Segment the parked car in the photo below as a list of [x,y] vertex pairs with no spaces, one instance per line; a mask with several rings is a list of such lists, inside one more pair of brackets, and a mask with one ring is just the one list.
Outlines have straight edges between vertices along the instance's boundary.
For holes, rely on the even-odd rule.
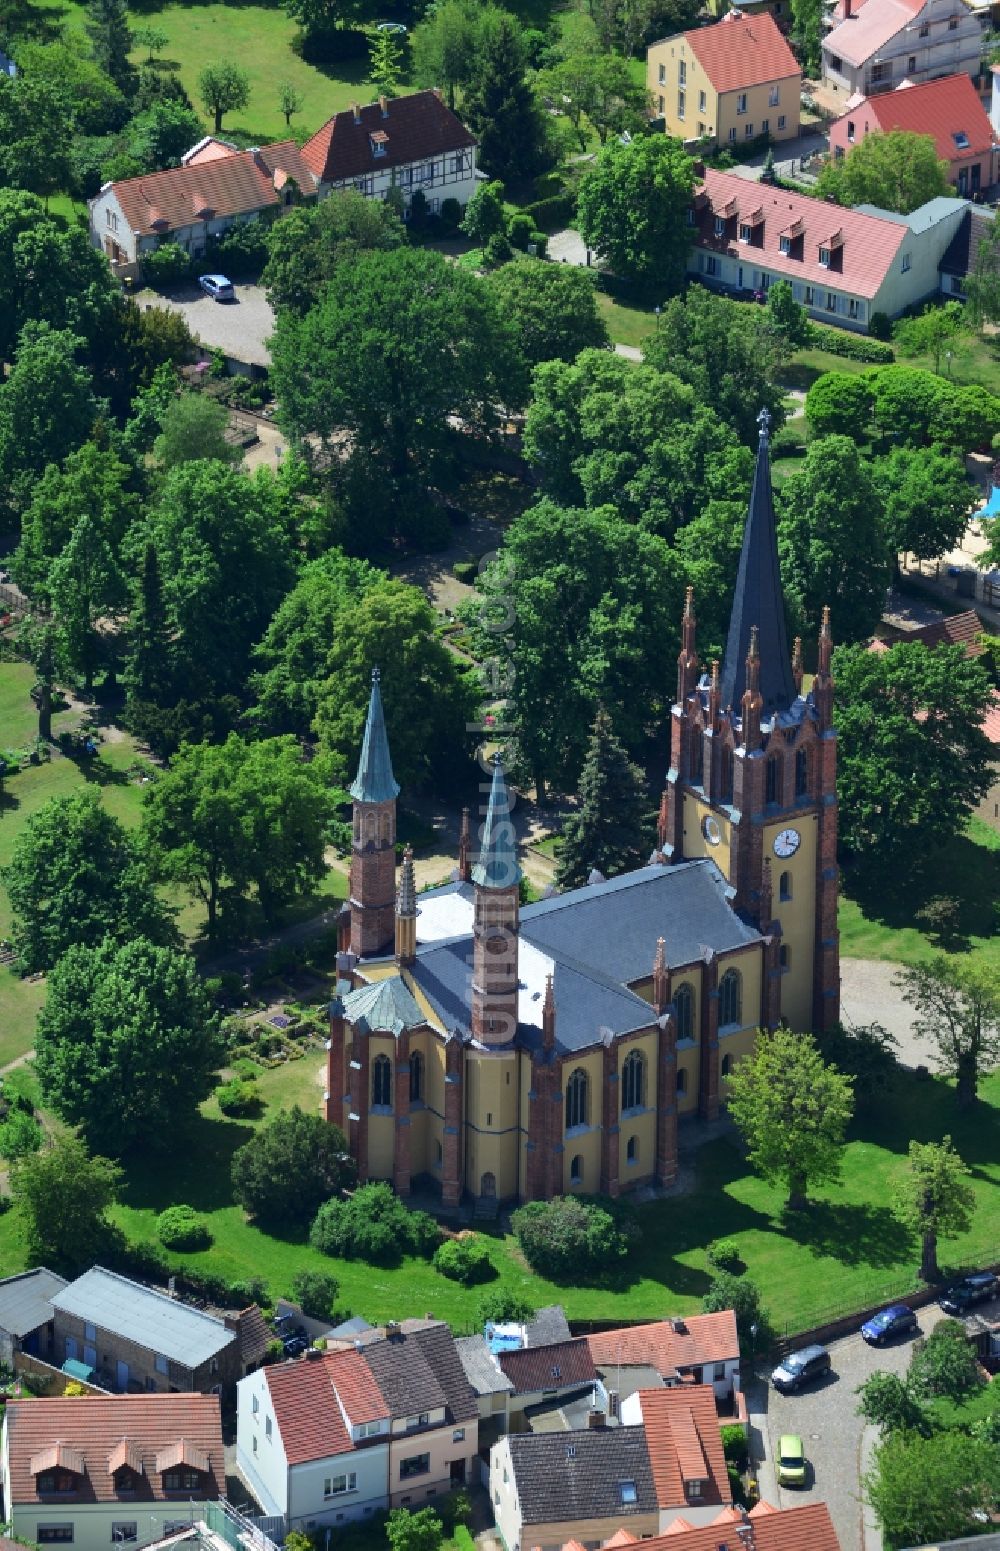
[[861,1326],[860,1334],[865,1341],[876,1346],[881,1345],[893,1337],[919,1330],[916,1314],[905,1304],[891,1306],[879,1312]]
[[775,1388],[784,1393],[793,1393],[806,1384],[825,1376],[830,1372],[832,1364],[829,1352],[821,1345],[812,1345],[786,1356],[771,1375],[771,1381]]
[[990,1272],[981,1272],[965,1276],[946,1290],[939,1300],[940,1307],[949,1315],[959,1316],[967,1311],[972,1305],[991,1299],[997,1295],[999,1285],[996,1275]]
[[784,1435],[779,1439],[777,1465],[777,1480],[780,1485],[791,1486],[805,1486],[807,1482],[807,1469],[801,1437],[794,1435]]
[[199,277],[199,284],[206,294],[217,301],[235,301],[235,289],[231,281],[225,276],[221,274],[210,274]]

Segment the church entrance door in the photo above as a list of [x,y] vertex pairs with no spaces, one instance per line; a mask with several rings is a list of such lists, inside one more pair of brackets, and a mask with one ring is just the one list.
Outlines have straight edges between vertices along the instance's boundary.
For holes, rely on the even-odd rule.
[[496,1194],[496,1182],[495,1175],[491,1172],[487,1172],[482,1175],[481,1182],[481,1194],[484,1198],[491,1199],[495,1198]]

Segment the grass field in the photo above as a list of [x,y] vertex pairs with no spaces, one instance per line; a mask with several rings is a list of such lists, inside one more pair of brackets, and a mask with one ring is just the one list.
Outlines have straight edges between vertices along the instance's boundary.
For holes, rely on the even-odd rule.
[[656,319],[650,309],[624,304],[603,292],[597,292],[598,310],[603,318],[613,343],[639,347],[654,331]]

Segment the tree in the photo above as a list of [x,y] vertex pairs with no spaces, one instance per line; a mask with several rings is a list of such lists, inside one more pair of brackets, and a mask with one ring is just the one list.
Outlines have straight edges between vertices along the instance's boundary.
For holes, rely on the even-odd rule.
[[681,287],[692,237],[684,219],[695,184],[694,164],[679,142],[665,136],[647,136],[623,144],[617,139],[602,146],[594,163],[581,180],[578,206],[579,228],[589,248],[593,248],[621,278],[633,281],[647,293],[656,291],[661,297]]
[[152,64],[155,55],[161,51],[168,43],[168,35],[154,27],[144,26],[133,31],[132,38],[135,45],[146,48],[148,52],[147,63]]
[[82,676],[85,692],[90,695],[102,645],[98,623],[117,610],[124,598],[124,583],[103,534],[89,515],[84,513],[76,522],[67,544],[50,568],[48,586],[59,631],[64,662],[70,670]]
[[279,84],[279,103],[280,109],[285,119],[286,126],[290,126],[292,117],[301,112],[304,105],[304,97],[302,93],[292,82],[286,81]]
[[780,342],[784,350],[792,351],[806,344],[809,338],[811,326],[805,308],[795,300],[791,283],[784,279],[772,284],[768,290],[766,306],[767,324],[770,331]]
[[854,1392],[860,1397],[857,1411],[867,1424],[878,1427],[883,1438],[894,1433],[914,1432],[928,1437],[931,1430],[928,1418],[921,1404],[915,1397],[908,1382],[891,1373],[876,1370]]
[[127,98],[133,89],[135,74],[129,58],[133,38],[129,30],[126,0],[86,0],[86,27],[96,62]]
[[873,417],[877,429],[887,444],[923,445],[933,440],[940,440],[939,425],[943,404],[954,396],[955,388],[931,372],[900,365],[892,365],[865,373],[872,391]]
[[369,35],[370,72],[369,79],[378,94],[390,98],[397,96],[402,67],[402,51],[395,35],[387,27],[376,27]]
[[926,1401],[941,1397],[957,1405],[983,1386],[976,1350],[970,1342],[964,1326],[958,1320],[946,1319],[938,1323],[928,1336],[915,1344],[909,1367],[908,1381],[915,1394]]
[[959,1108],[969,1108],[976,1102],[980,1077],[1000,1063],[1000,986],[990,967],[954,955],[940,954],[901,969],[895,980],[915,1010],[914,1028],[919,1037],[936,1042],[942,1069],[956,1081],[956,1096]]
[[468,201],[461,224],[462,231],[479,245],[485,247],[493,236],[505,237],[507,233],[507,217],[504,205],[502,182],[493,179],[479,184]]
[[856,440],[866,435],[870,423],[873,404],[871,386],[864,376],[847,372],[831,371],[818,376],[808,390],[804,410],[805,416],[815,436],[842,435]]
[[881,616],[890,572],[877,489],[855,442],[845,436],[829,436],[811,445],[799,470],[781,486],[778,538],[782,577],[798,633],[805,638],[817,637],[823,606],[831,606],[838,641],[867,641]]
[[971,268],[966,280],[969,313],[972,321],[981,329],[984,323],[1000,319],[1000,231],[990,222],[987,233],[980,238]]
[[154,456],[166,471],[181,464],[201,460],[212,460],[236,464],[242,460],[242,449],[226,442],[225,434],[229,421],[228,411],[220,402],[195,392],[184,392],[172,400],[161,417],[161,431],[154,444]]
[[440,1551],[444,1537],[444,1527],[441,1519],[433,1508],[427,1507],[414,1511],[404,1508],[394,1509],[389,1513],[385,1528],[386,1537],[393,1551]]
[[446,93],[449,107],[454,110],[456,102],[456,91],[466,85],[473,72],[482,8],[472,0],[436,0],[435,4],[427,9],[424,20],[414,29],[410,40],[414,82],[423,87],[441,87]]
[[595,50],[570,54],[540,75],[539,83],[545,94],[557,104],[573,125],[581,151],[586,151],[588,136],[582,120],[587,120],[603,146],[612,133],[619,135],[626,131],[635,132],[647,116],[649,97],[645,87],[635,82],[625,59]]
[[821,69],[821,43],[824,32],[825,11],[822,0],[791,0],[792,26],[791,35],[805,74],[812,78],[818,77]]
[[967,1181],[970,1172],[954,1150],[948,1135],[939,1143],[910,1142],[908,1169],[898,1182],[894,1205],[897,1216],[921,1238],[921,1278],[932,1283],[941,1278],[937,1261],[937,1241],[939,1237],[955,1237],[968,1230],[975,1203],[974,1191]]
[[465,83],[463,117],[479,140],[478,163],[488,175],[505,181],[529,177],[542,170],[546,161],[546,123],[526,78],[527,56],[522,30],[515,16],[490,6],[482,13],[476,31],[476,41],[472,64]]
[[302,1268],[295,1273],[292,1285],[292,1295],[307,1317],[322,1321],[332,1320],[339,1291],[339,1283],[333,1275],[325,1272]]
[[386,1181],[372,1181],[359,1186],[348,1199],[330,1198],[319,1208],[310,1231],[310,1244],[322,1253],[346,1259],[361,1259],[377,1265],[396,1265],[405,1252],[429,1256],[440,1241],[440,1231],[428,1213],[410,1211]]
[[351,264],[360,252],[401,247],[406,232],[400,219],[385,201],[370,199],[352,189],[334,191],[320,202],[295,207],[271,226],[267,234],[268,259],[261,278],[271,304],[277,312],[287,308],[303,315],[314,305],[327,281],[332,277],[338,265]]
[[90,1146],[119,1157],[137,1145],[163,1149],[176,1145],[177,1128],[190,1120],[212,1089],[213,1075],[224,1055],[216,1018],[191,956],[135,936],[125,944],[106,940],[95,947],[71,946],[49,974],[45,1004],[39,1016],[35,1039],[36,1061],[43,1097],[68,1124],[78,1126]]
[[833,714],[838,737],[838,789],[841,838],[859,865],[875,874],[891,859],[894,871],[902,877],[936,846],[947,843],[962,826],[991,781],[992,748],[981,727],[991,695],[988,677],[980,664],[966,658],[963,647],[928,648],[919,642],[903,643],[876,654],[863,645],[836,650],[833,665],[837,688]]
[[128,112],[122,92],[91,56],[84,40],[74,31],[61,40],[37,41],[18,40],[17,48],[18,80],[45,85],[63,100],[67,125],[77,135],[100,136],[122,128]]
[[935,448],[899,448],[873,464],[872,471],[881,500],[885,530],[891,550],[897,554],[912,554],[921,559],[931,560],[949,552],[957,545],[965,530],[974,501],[974,496],[961,457]]
[[387,729],[396,777],[404,784],[452,787],[464,774],[462,757],[470,745],[468,728],[477,725],[481,691],[477,676],[470,674],[438,638],[436,614],[420,590],[391,577],[364,591],[341,616],[326,659],[327,674],[318,695],[313,727],[323,747],[352,769],[361,745],[370,689],[371,669],[381,665]]
[[7,1117],[0,1125],[0,1156],[9,1162],[36,1152],[41,1148],[43,1134],[41,1127],[30,1111],[18,1109],[9,1113]]
[[73,1276],[100,1261],[115,1233],[105,1213],[115,1203],[123,1172],[108,1158],[90,1155],[82,1138],[67,1132],[39,1151],[13,1161],[10,1173],[10,1194],[23,1222],[30,1260]]
[[941,355],[945,348],[959,337],[966,326],[961,303],[953,301],[942,304],[928,306],[918,315],[901,320],[894,326],[893,335],[899,353],[905,357],[913,357],[928,354],[933,354],[935,374],[939,371]]
[[866,1497],[879,1519],[887,1545],[895,1547],[937,1544],[980,1531],[982,1515],[992,1513],[1000,1476],[995,1448],[956,1430],[924,1438],[911,1434],[891,1434],[877,1448],[873,1465],[863,1481]]
[[565,822],[555,881],[561,889],[582,886],[595,868],[608,878],[641,866],[644,858],[643,773],[629,761],[615,734],[608,712],[601,706],[594,720],[590,742],[580,777],[580,808]]
[[[430,250],[403,249],[359,254],[349,268],[337,267],[317,305],[302,318],[279,311],[272,347],[272,381],[281,405],[282,426],[309,457],[312,437],[327,451],[349,433],[354,467],[364,474],[364,522],[373,542],[397,528],[419,535],[427,507],[426,487],[446,445],[449,420],[458,418],[469,427],[491,428],[502,404],[509,411],[524,402],[527,384],[511,326],[501,318],[491,294],[478,280]],[[381,514],[372,513],[371,478],[382,478]]]
[[202,124],[195,112],[178,101],[165,101],[154,104],[143,112],[134,116],[129,126],[128,151],[146,171],[160,170],[179,165],[182,154],[201,137]]
[[198,91],[206,110],[214,115],[214,133],[219,134],[222,129],[222,119],[225,114],[245,108],[249,102],[250,84],[248,74],[230,61],[222,61],[204,66],[198,77]]
[[476,1308],[476,1323],[480,1326],[490,1323],[529,1323],[534,1317],[536,1310],[532,1303],[508,1287],[502,1287],[483,1294],[478,1301]]
[[94,790],[51,799],[26,819],[14,842],[10,865],[3,874],[13,914],[12,938],[22,974],[49,971],[73,945],[95,946],[106,938],[118,944],[140,934],[161,942],[169,939],[168,917],[156,897],[139,844],[101,805]]
[[951,193],[948,180],[949,164],[937,157],[934,137],[901,130],[869,133],[851,149],[843,160],[827,163],[820,176],[816,191],[823,197],[831,196],[844,205],[867,203],[906,215],[931,199]]
[[278,1113],[233,1155],[232,1180],[235,1199],[262,1227],[302,1227],[311,1222],[321,1204],[354,1182],[355,1171],[343,1132],[317,1114],[306,1114],[298,1105]]
[[137,598],[129,621],[127,658],[123,678],[126,694],[126,712],[131,729],[141,736],[151,710],[170,705],[172,690],[168,646],[167,619],[156,547],[148,541],[144,550],[142,571]]
[[812,1037],[780,1029],[760,1032],[755,1050],[736,1065],[729,1078],[728,1109],[747,1145],[750,1162],[768,1181],[785,1185],[789,1210],[804,1210],[807,1186],[838,1179],[846,1130],[853,1112],[853,1080],[822,1061]]
[[[26,323],[48,323],[55,330],[67,329],[94,349],[99,341],[115,337],[119,304],[117,288],[104,255],[90,244],[89,235],[76,225],[68,226],[47,214],[41,200],[19,188],[0,189],[0,292],[5,304],[0,310],[0,360],[13,361],[19,336]],[[71,362],[78,347],[60,336],[58,343],[62,359]],[[39,473],[46,462],[61,460],[46,457],[39,468]],[[21,348],[37,335],[21,339]]]
[[70,454],[61,465],[49,464],[35,485],[29,506],[22,515],[20,544],[13,563],[18,583],[30,596],[46,598],[50,592],[49,580],[53,564],[68,544],[81,513],[86,513],[105,542],[113,558],[118,556],[124,535],[138,519],[142,508],[134,466],[124,461],[114,446],[102,446],[92,440]]
[[608,347],[607,329],[597,307],[595,288],[583,269],[546,263],[536,259],[526,258],[504,266],[489,277],[488,283],[497,298],[502,315],[513,325],[522,355],[531,366],[554,359],[572,362],[583,349]]
[[3,73],[0,79],[0,182],[27,190],[46,198],[67,182],[70,165],[70,133],[72,120],[69,100],[63,87],[43,78],[20,74],[12,79]]
[[708,1291],[703,1298],[702,1310],[706,1313],[734,1310],[741,1349],[753,1356],[755,1351],[766,1350],[772,1339],[774,1333],[769,1314],[762,1304],[760,1291],[755,1283],[748,1277],[725,1271],[715,1271]]
[[74,358],[84,342],[69,332],[52,329],[47,323],[26,323],[20,334],[16,361],[6,382],[0,388],[0,485],[6,485],[12,505],[21,512],[30,502],[35,484],[48,464],[61,462],[89,437],[99,412],[87,371]]
[[547,1201],[531,1201],[517,1208],[511,1216],[511,1227],[524,1258],[535,1272],[550,1279],[580,1281],[596,1276],[606,1282],[615,1264],[626,1256],[635,1231],[626,1219],[617,1219],[612,1209],[614,1204],[601,1198],[589,1200],[564,1195]]
[[285,737],[248,744],[233,732],[223,744],[184,745],[168,769],[147,791],[143,827],[163,874],[188,888],[206,906],[208,934],[215,935],[220,907],[235,908],[255,889],[266,920],[272,921],[289,899],[325,876],[324,829],[329,807],[324,761],[304,763],[295,739]]

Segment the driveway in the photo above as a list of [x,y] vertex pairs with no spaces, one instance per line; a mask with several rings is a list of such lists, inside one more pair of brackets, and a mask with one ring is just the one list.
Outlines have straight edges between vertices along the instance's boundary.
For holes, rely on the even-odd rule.
[[[881,1537],[874,1522],[866,1522],[861,1496],[861,1477],[868,1465],[875,1430],[866,1429],[858,1416],[856,1390],[870,1374],[882,1370],[903,1376],[908,1366],[915,1336],[901,1338],[883,1348],[868,1347],[857,1334],[828,1343],[834,1368],[826,1380],[795,1395],[783,1396],[763,1381],[747,1388],[753,1443],[764,1448],[765,1460],[759,1471],[760,1495],[775,1506],[790,1507],[805,1501],[827,1501],[843,1551],[880,1551]],[[801,1489],[777,1487],[773,1464],[781,1435],[788,1433],[800,1435],[810,1467],[808,1487]],[[919,1310],[920,1333],[926,1336],[943,1315],[935,1304]]]
[[158,306],[182,315],[191,331],[206,347],[220,349],[233,358],[261,366],[270,365],[270,356],[266,341],[274,331],[275,319],[263,289],[258,285],[236,284],[236,302],[217,303],[193,284],[174,290],[168,297],[146,289],[136,296],[137,303],[143,307]]
[[[791,178],[808,183],[815,181],[813,177],[802,170],[802,161],[828,150],[825,136],[815,130],[801,135],[794,140],[777,143],[774,147],[774,169],[777,176]],[[751,161],[737,164],[728,171],[750,180],[759,180],[767,155],[767,151],[757,154]]]

